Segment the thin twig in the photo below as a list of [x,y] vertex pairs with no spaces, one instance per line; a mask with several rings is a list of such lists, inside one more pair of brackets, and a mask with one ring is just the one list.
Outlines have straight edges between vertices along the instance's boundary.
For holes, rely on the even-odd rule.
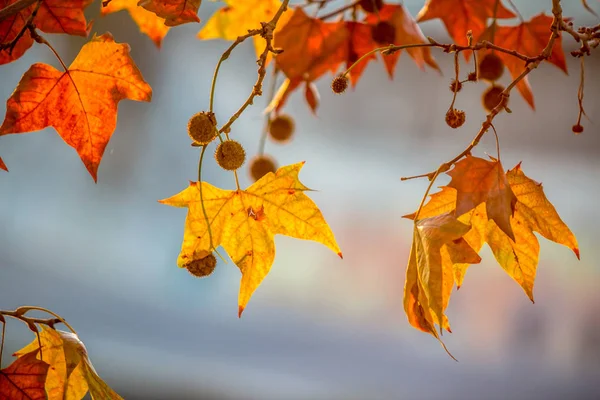
[[319,17],[320,20],[325,20],[334,17],[343,13],[348,10],[352,9],[358,6],[360,2],[360,0],[358,0],[331,12],[325,15]]
[[284,11],[285,11],[290,0],[284,0],[278,11],[269,23],[262,23],[261,36],[265,39],[266,43],[264,50],[257,61],[258,67],[257,76],[258,74],[257,80],[248,98],[238,110],[231,117],[228,122],[219,129],[219,133],[227,131],[234,122],[235,122],[248,106],[252,104],[255,97],[262,95],[262,85],[266,72],[266,60],[269,52],[276,54],[281,53],[281,50],[277,50],[272,47],[273,35],[276,25]]

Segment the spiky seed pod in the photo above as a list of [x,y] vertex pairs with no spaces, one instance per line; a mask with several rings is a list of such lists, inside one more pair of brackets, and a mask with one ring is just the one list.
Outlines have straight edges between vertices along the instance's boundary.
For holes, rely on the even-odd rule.
[[504,62],[494,53],[487,53],[481,58],[479,62],[478,69],[479,74],[478,78],[490,81],[495,81],[499,79],[503,74],[505,69]]
[[243,164],[245,160],[245,151],[243,147],[239,142],[232,140],[226,140],[218,145],[215,152],[214,156],[219,166],[221,166],[223,169],[233,171],[239,169]]
[[337,94],[339,94],[344,93],[348,86],[348,78],[341,74],[340,74],[333,79],[331,86],[333,92]]
[[467,80],[472,82],[477,81],[477,73],[475,72],[469,72],[468,77],[467,75]]
[[371,33],[373,40],[381,44],[387,45],[395,43],[396,28],[390,23],[386,21],[381,21],[374,26],[373,25]]
[[205,277],[210,275],[214,270],[216,266],[217,262],[215,257],[212,253],[201,259],[198,259],[191,261],[185,265],[185,268],[193,275],[197,277]]
[[272,139],[278,142],[282,143],[288,141],[294,133],[295,125],[294,121],[292,117],[286,114],[282,114],[275,117],[269,123],[269,134]]
[[276,173],[276,165],[274,160],[269,156],[263,155],[259,155],[252,159],[250,163],[250,169],[249,167],[251,177],[256,181],[258,180],[268,173],[271,172]]
[[464,111],[452,108],[447,111],[445,119],[447,125],[455,129],[463,125],[466,119],[466,115]]
[[364,11],[368,13],[373,13],[373,12],[381,10],[383,6],[383,0],[360,0],[359,4]]
[[451,92],[459,92],[462,88],[462,83],[459,81],[457,81],[454,79],[453,78],[449,86]]
[[499,85],[491,85],[482,95],[482,102],[483,106],[486,111],[490,112],[500,103],[502,99],[501,94],[504,90],[504,87]]
[[188,134],[194,142],[201,145],[205,145],[211,142],[217,136],[216,125],[216,119],[214,113],[202,111],[193,115],[188,122]]
[[578,123],[579,124],[573,125],[572,130],[574,133],[578,135],[578,134],[582,133],[584,129],[582,125]]

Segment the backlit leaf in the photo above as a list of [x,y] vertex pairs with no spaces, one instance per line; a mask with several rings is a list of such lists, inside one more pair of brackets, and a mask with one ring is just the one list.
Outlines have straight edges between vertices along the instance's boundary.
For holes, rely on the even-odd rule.
[[144,81],[140,72],[129,55],[129,45],[115,42],[109,33],[94,38],[84,46],[67,71],[62,72],[49,65],[36,63],[24,74],[19,84],[7,102],[7,112],[3,123],[0,127],[0,136],[13,133],[24,133],[39,130],[52,125],[66,143],[75,148],[93,178],[97,181],[97,170],[106,146],[116,126],[117,106],[118,102],[126,98],[139,101],[150,101],[152,92],[150,86]]
[[447,173],[452,179],[448,186],[457,189],[456,215],[460,216],[473,209],[478,205],[485,202],[488,219],[495,221],[502,231],[514,240],[514,235],[510,223],[510,218],[513,214],[517,199],[508,183],[504,170],[499,160],[490,161],[468,155],[462,160],[456,163],[453,169]]
[[[393,44],[398,45],[421,43],[426,43],[426,39],[423,34],[420,28],[406,8],[402,5],[386,5],[376,14],[369,14],[365,21],[373,26],[380,21],[388,21],[395,29],[395,39]],[[424,47],[412,48],[405,50],[413,59],[418,66],[423,70],[426,64],[435,69],[439,70],[439,67],[431,55],[430,48]],[[392,54],[382,56],[389,76],[393,77],[396,64],[402,51],[397,51]],[[390,43],[377,43],[373,41],[374,47],[381,47]]]
[[268,173],[245,190],[222,190],[202,181],[202,192],[205,210],[210,226],[210,231],[200,201],[200,188],[197,182],[192,182],[189,187],[176,195],[160,202],[171,206],[188,208],[182,247],[177,263],[182,268],[191,261],[202,258],[211,253],[217,246],[222,245],[230,257],[240,269],[242,276],[238,301],[240,316],[253,293],[268,273],[275,257],[274,234],[281,234],[297,238],[316,241],[325,245],[341,257],[341,253],[333,234],[316,205],[304,192],[310,190],[298,180],[298,174],[304,163],[280,167],[275,173]]
[[[89,360],[85,346],[75,334],[53,329],[43,326],[42,332],[40,332],[41,352],[43,359],[50,367],[45,385],[49,400],[81,400],[89,390],[92,400],[121,400],[122,398],[117,394],[100,378]],[[38,338],[14,354],[21,357],[32,350],[38,353],[37,357],[40,358]]]
[[[533,232],[538,232],[547,239],[569,247],[579,259],[579,250],[576,238],[545,196],[541,185],[524,175],[519,165],[506,173],[506,179],[517,199],[514,214],[509,220],[516,240],[511,239],[495,222],[488,218],[485,202],[480,204],[474,209],[458,217],[459,221],[471,225],[471,229],[462,238],[477,252],[481,249],[483,242],[487,242],[500,266],[523,288],[529,298],[533,301],[533,289],[539,257],[539,242]],[[450,187],[443,187],[442,191],[432,195],[430,201],[423,206],[418,218],[429,218],[453,211],[457,202],[457,190]],[[454,270],[456,285],[461,286],[467,265],[454,257]],[[406,218],[415,218],[413,213]]]
[[165,19],[165,25],[170,26],[175,26],[186,23],[193,22],[201,22],[197,15],[202,0],[140,0],[138,4],[147,10],[155,14],[159,17]]
[[[199,39],[217,39],[234,40],[239,36],[247,34],[249,30],[261,28],[260,22],[270,22],[282,4],[280,0],[225,0],[226,6],[214,13],[197,35]],[[283,13],[278,22],[274,35],[276,35],[286,23],[293,13],[289,9]],[[254,36],[254,41],[257,57],[265,50],[265,41],[260,35]]]
[[515,14],[510,11],[503,5],[501,0],[428,0],[417,16],[417,21],[420,22],[437,18],[441,19],[454,42],[460,45],[468,45],[467,33],[470,29],[476,42],[486,29],[487,20],[493,18],[495,5],[498,6],[496,14],[496,19],[507,19],[514,18]]
[[0,169],[4,170],[8,172],[8,169],[6,165],[3,161],[1,157],[0,159]]
[[275,47],[283,49],[283,53],[276,57],[277,66],[290,80],[301,79],[307,81],[314,81],[328,71],[337,71],[339,67],[347,58],[349,33],[344,22],[326,22],[310,17],[300,8],[296,8],[291,18],[275,38],[274,43]]
[[[72,0],[68,1],[60,0],[42,0],[36,16],[33,21],[37,29],[47,33],[62,33],[81,36],[87,36],[88,32],[88,26],[84,14],[84,9],[94,0]],[[7,43],[13,40],[25,25],[32,12],[35,8],[35,3],[0,22],[0,43]],[[18,41],[12,53],[10,53],[8,49],[0,50],[0,65],[10,62],[21,57],[28,48],[33,44],[33,40],[28,30]],[[2,9],[18,1],[19,0],[0,0],[0,9]]]
[[36,359],[37,349],[15,360],[11,365],[4,369],[0,370],[0,399],[13,400],[39,400],[46,399],[45,382],[49,367],[47,363]]
[[141,32],[145,34],[154,42],[157,47],[160,47],[163,39],[170,29],[167,25],[166,27],[164,18],[160,18],[153,13],[138,5],[138,0],[113,0],[105,7],[100,8],[103,16],[108,14],[117,12],[123,10],[127,10],[134,21],[139,27]]

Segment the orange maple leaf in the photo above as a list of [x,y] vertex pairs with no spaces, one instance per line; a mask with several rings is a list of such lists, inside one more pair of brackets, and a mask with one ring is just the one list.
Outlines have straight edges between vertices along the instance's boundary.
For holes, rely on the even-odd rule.
[[[547,45],[550,35],[550,27],[553,21],[553,18],[542,13],[532,18],[530,21],[524,22],[516,26],[497,26],[494,32],[491,27],[484,33],[483,38],[487,39],[502,47],[516,51],[524,55],[532,57],[538,56]],[[513,79],[519,76],[524,70],[525,66],[524,62],[508,54],[496,51],[496,55],[502,59],[505,65],[510,72]],[[550,58],[548,61],[567,73],[567,68],[565,56],[562,47],[562,38],[558,37],[555,42]],[[527,76],[517,84],[518,90],[530,106],[535,110],[534,98],[532,90]],[[492,39],[492,31],[495,36]]]
[[[474,39],[478,40],[485,30],[488,18],[493,18],[494,14],[494,10],[497,4],[496,15],[496,19],[507,19],[514,18],[515,14],[503,6],[502,2],[498,0],[428,0],[417,16],[417,22],[427,21],[431,19],[440,18],[443,22],[448,32],[455,43],[461,45],[467,45],[467,32],[471,29]],[[464,52],[467,57],[470,53]]]
[[138,26],[141,32],[145,34],[154,42],[156,46],[160,48],[163,39],[171,28],[165,25],[165,19],[159,17],[155,14],[138,5],[138,0],[111,0],[111,2],[101,8],[101,13],[103,16],[123,10],[127,10],[134,21]]
[[[41,4],[33,21],[37,29],[47,33],[62,33],[81,36],[87,36],[89,27],[85,19],[84,10],[94,0],[73,0],[66,2],[63,0],[41,0]],[[8,43],[12,41],[24,27],[32,12],[35,8],[35,4],[24,9],[0,22],[0,43]],[[21,57],[33,44],[33,40],[28,30],[17,42],[12,52],[8,49],[0,50],[0,65],[5,64]],[[0,0],[0,10],[16,2],[18,0]]]
[[277,66],[287,77],[267,110],[278,110],[282,108],[291,93],[305,82],[305,97],[312,111],[316,111],[318,96],[314,96],[315,92],[309,84],[327,72],[335,73],[343,62],[348,58],[348,42],[350,34],[343,21],[332,23],[309,17],[301,8],[295,8],[294,13],[274,38],[274,46],[285,50],[275,58]]
[[509,184],[500,160],[489,160],[468,155],[467,157],[456,163],[453,169],[446,173],[453,178],[447,186],[457,189],[456,215],[460,216],[473,209],[480,204],[485,202],[487,215],[489,219],[494,221],[502,231],[508,235],[511,239],[516,240],[510,224],[510,217],[513,216],[517,199]]
[[201,22],[197,15],[202,0],[140,0],[138,5],[155,14],[159,17],[165,19],[165,25],[170,26],[175,26],[186,23],[193,22]]
[[1,157],[0,158],[0,169],[4,170],[8,172],[8,169],[6,165],[3,161]]
[[341,64],[346,60],[348,48],[346,42],[349,38],[349,33],[343,21],[332,23],[309,17],[301,8],[296,8],[291,18],[274,39],[274,46],[283,49],[283,53],[279,54],[276,58],[277,67],[291,80],[298,78],[308,81],[314,81],[328,71],[336,72]]
[[[372,32],[373,26],[362,22],[346,21],[346,27],[350,34],[350,39],[348,43],[348,55],[346,61],[346,67],[348,68],[356,62],[361,57],[378,47],[372,37]],[[377,59],[375,54],[371,54],[363,59],[362,61],[354,66],[348,76],[352,85],[355,86],[362,75],[367,66],[369,61]]]
[[35,350],[17,359],[8,367],[0,371],[0,398],[14,400],[39,400],[46,399],[45,382],[48,371],[49,365],[35,358],[39,350]]
[[150,101],[152,93],[150,86],[144,81],[142,76],[129,54],[129,45],[116,43],[111,35],[107,33],[85,44],[67,71],[61,72],[46,64],[36,63],[24,74],[17,87],[7,102],[7,110],[4,122],[0,128],[0,136],[13,133],[24,133],[39,130],[52,125],[66,143],[75,148],[93,178],[97,181],[97,170],[105,148],[115,128],[118,102],[126,98],[138,101]]
[[[426,39],[417,23],[403,5],[386,5],[376,14],[369,14],[366,19],[366,22],[374,26],[381,21],[387,22],[395,28],[394,43],[396,45],[426,43]],[[425,64],[439,71],[439,67],[431,55],[430,48],[412,48],[406,50],[420,68],[424,69]],[[383,59],[390,78],[394,76],[394,70],[400,56],[400,51],[397,51],[389,55],[383,55]],[[373,48],[381,47],[391,43],[376,43],[371,36]]]

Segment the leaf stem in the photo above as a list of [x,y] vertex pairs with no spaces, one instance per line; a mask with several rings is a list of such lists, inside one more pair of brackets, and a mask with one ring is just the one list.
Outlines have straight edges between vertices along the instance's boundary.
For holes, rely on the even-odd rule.
[[47,40],[37,33],[34,27],[30,26],[29,27],[30,33],[33,39],[37,42],[41,44],[43,44],[49,47],[49,48],[53,53],[56,57],[65,71],[66,72],[68,72],[68,68],[58,53],[54,48]]
[[361,0],[357,0],[349,4],[320,17],[318,18],[321,20],[325,20],[336,16],[343,13],[348,10],[354,8],[358,6]]

